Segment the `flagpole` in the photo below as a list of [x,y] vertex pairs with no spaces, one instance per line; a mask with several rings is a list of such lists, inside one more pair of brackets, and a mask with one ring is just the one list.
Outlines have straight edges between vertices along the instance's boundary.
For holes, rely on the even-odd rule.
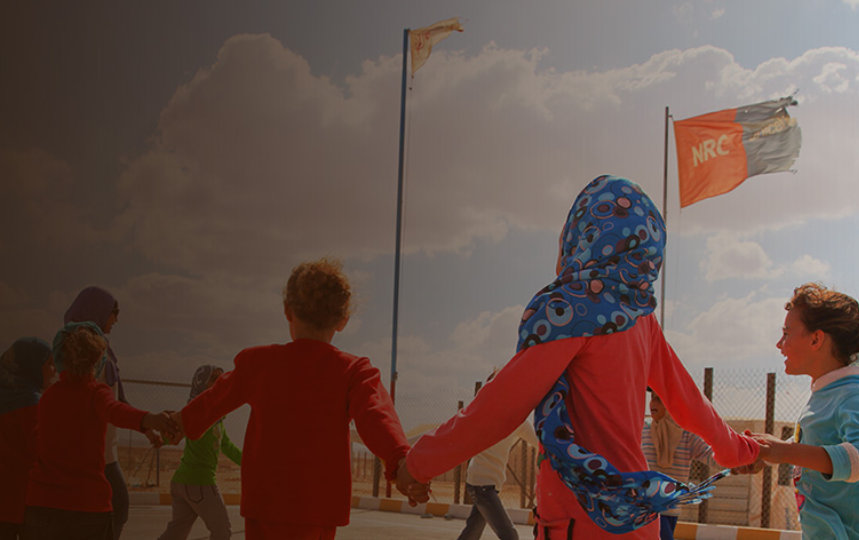
[[[664,156],[663,179],[663,207],[662,211],[663,219],[666,225],[666,234],[667,232],[667,215],[668,165],[668,139],[669,119],[670,115],[668,105],[665,108],[664,133]],[[663,329],[665,328],[665,297],[667,266],[667,258],[665,255],[665,250],[663,250],[662,277],[661,283],[660,306],[660,323]]]
[[402,236],[402,215],[403,193],[405,132],[405,119],[409,34],[409,29],[405,28],[403,35],[402,70],[399,144],[396,227],[395,264],[394,277],[391,356],[390,395],[394,402],[397,376],[397,365],[398,311],[399,284]]

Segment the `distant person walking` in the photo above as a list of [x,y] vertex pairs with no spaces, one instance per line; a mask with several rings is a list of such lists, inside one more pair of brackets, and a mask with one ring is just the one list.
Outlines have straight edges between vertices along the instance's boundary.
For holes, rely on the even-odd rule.
[[[241,465],[242,452],[230,440],[224,428],[224,419],[220,418],[197,440],[187,439],[180,463],[171,480],[172,518],[158,540],[186,540],[198,516],[202,519],[210,532],[210,540],[221,540],[231,538],[231,525],[225,504],[216,484],[216,472],[219,454],[223,453],[237,465]],[[211,387],[223,373],[223,369],[212,365],[205,365],[198,368],[193,375],[189,401]]]
[[0,357],[0,477],[2,484],[0,491],[0,540],[19,540],[24,519],[26,491],[29,472],[36,459],[35,441],[39,400],[45,388],[52,383],[55,373],[50,346],[43,340],[36,338],[22,338],[15,341]]
[[323,540],[334,538],[337,526],[348,525],[351,501],[349,425],[352,419],[364,444],[385,462],[386,478],[393,480],[399,463],[409,447],[390,397],[380,380],[380,373],[367,359],[344,352],[331,345],[334,335],[346,326],[350,313],[351,288],[338,263],[324,260],[300,264],[292,272],[283,293],[283,307],[292,340],[288,343],[254,347],[243,350],[235,358],[235,368],[221,376],[210,389],[200,394],[175,415],[190,439],[198,438],[218,419],[246,402],[252,407],[243,447],[241,512],[245,519],[245,535],[248,540],[270,539]]
[[[663,473],[683,483],[688,482],[692,460],[697,460],[710,467],[719,467],[714,459],[712,448],[698,436],[684,429],[677,424],[668,412],[659,396],[651,390],[650,401],[651,423],[645,423],[642,434],[642,449],[650,469]],[[672,540],[680,512],[679,507],[660,513],[660,540]]]
[[[487,523],[500,540],[518,540],[518,533],[499,496],[507,477],[506,472],[511,449],[521,439],[534,448],[539,444],[533,427],[526,420],[506,438],[471,458],[467,469],[466,482],[466,490],[472,501],[473,505],[463,530],[457,540],[479,540]],[[488,383],[496,375],[494,370],[487,379]]]

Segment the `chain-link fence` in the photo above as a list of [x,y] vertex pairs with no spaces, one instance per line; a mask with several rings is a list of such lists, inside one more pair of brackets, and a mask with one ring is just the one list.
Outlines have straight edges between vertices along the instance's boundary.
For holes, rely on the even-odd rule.
[[[785,439],[792,434],[794,423],[810,395],[809,380],[754,368],[708,369],[692,375],[718,411],[736,431],[771,432]],[[791,529],[799,528],[792,479],[792,466],[765,469],[762,474],[730,477],[718,482],[712,499],[705,504],[685,508],[680,520],[705,523]],[[130,488],[169,492],[169,481],[181,458],[183,444],[153,450],[141,434],[120,429],[120,461]],[[529,508],[535,504],[536,450],[521,441],[513,447],[508,465],[508,479],[500,495],[507,506]],[[433,403],[411,403],[407,395],[397,395],[397,408],[409,407],[410,424],[403,426],[411,440],[453,415],[480,386],[477,382],[467,395],[446,393]],[[189,384],[127,380],[125,386],[129,401],[137,407],[149,410],[178,409],[187,401]],[[352,470],[354,495],[400,496],[387,486],[372,455],[359,442],[353,429]],[[466,463],[433,480],[433,496],[437,502],[468,503],[464,488]],[[227,459],[220,459],[217,479],[222,493],[240,493],[240,468]],[[227,416],[226,424],[227,432],[237,445],[241,445],[248,414],[247,406]],[[692,481],[704,478],[713,472],[696,462],[691,475]]]

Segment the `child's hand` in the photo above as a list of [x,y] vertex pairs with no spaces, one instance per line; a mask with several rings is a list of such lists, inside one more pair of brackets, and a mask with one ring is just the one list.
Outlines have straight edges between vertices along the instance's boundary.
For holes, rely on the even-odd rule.
[[764,433],[753,433],[747,430],[745,434],[753,438],[760,446],[759,461],[765,461],[771,463],[781,463],[780,452],[784,445],[789,445],[790,442],[781,440],[773,435]]
[[409,472],[406,466],[405,458],[400,460],[397,473],[396,485],[398,490],[407,497],[410,506],[415,506],[419,503],[423,503],[429,501],[429,483],[425,484],[419,483]]
[[149,430],[144,431],[144,434],[150,442],[154,448],[159,448],[163,445],[165,441],[163,440],[162,435],[151,429],[147,429]]
[[142,423],[142,427],[144,431],[156,430],[163,435],[167,435],[169,439],[173,439],[175,435],[181,432],[181,428],[173,419],[169,411],[164,411],[158,414],[148,413],[144,416]]
[[764,466],[764,460],[759,458],[759,459],[752,463],[743,466],[732,468],[731,471],[732,474],[756,474],[762,470]]
[[173,434],[169,441],[166,441],[170,444],[178,444],[185,435],[184,432],[184,428],[180,411],[164,411],[168,413],[171,419],[177,427],[177,431]]

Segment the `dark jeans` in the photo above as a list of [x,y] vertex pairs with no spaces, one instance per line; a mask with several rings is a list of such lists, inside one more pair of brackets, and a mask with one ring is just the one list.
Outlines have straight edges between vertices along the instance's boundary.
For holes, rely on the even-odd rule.
[[660,540],[674,540],[674,531],[678,520],[678,516],[668,516],[660,514]]
[[466,490],[474,503],[470,514],[467,519],[465,527],[457,540],[478,540],[481,536],[487,522],[500,540],[518,540],[518,534],[498,495],[495,485],[474,486],[466,483]]
[[25,517],[22,534],[22,540],[113,540],[111,512],[82,512],[49,508],[28,506],[25,511]]
[[118,462],[113,462],[105,466],[105,475],[112,488],[113,529],[113,535],[112,540],[118,540],[122,532],[124,526],[128,519],[129,503],[129,496],[126,483]]
[[0,522],[0,540],[19,540],[21,531],[21,524],[15,523],[4,522]]

